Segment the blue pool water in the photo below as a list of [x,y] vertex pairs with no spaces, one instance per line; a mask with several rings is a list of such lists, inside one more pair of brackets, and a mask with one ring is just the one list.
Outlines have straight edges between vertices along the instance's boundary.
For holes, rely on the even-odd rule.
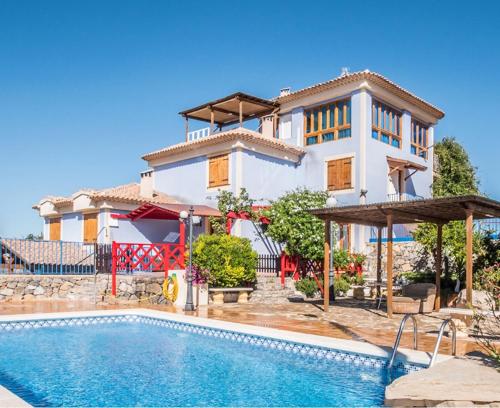
[[120,322],[93,325],[24,329],[0,333],[0,383],[34,406],[382,406],[385,387],[389,381],[386,369],[362,366],[341,361],[329,360],[217,338],[139,322]]

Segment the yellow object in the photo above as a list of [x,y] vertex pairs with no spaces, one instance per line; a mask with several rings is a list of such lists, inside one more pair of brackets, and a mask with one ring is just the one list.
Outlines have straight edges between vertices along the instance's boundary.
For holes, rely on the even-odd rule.
[[162,292],[165,298],[169,301],[173,303],[176,301],[178,294],[178,284],[176,274],[173,274],[171,278],[170,276],[164,280],[162,287]]

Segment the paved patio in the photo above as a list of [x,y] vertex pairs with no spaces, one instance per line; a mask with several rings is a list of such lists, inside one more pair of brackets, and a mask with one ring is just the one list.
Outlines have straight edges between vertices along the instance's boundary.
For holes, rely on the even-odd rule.
[[[218,306],[213,305],[203,307],[191,314],[221,320],[340,338],[363,341],[382,346],[392,346],[402,317],[398,315],[391,319],[387,319],[385,311],[374,308],[373,301],[360,302],[349,299],[338,299],[327,313],[322,312],[321,305],[310,302],[273,305],[253,304],[226,304]],[[35,302],[6,302],[0,304],[0,314],[13,314],[113,309],[138,307],[137,304],[101,305],[76,301],[39,301]],[[433,351],[439,326],[448,315],[437,313],[417,316],[419,327],[419,349],[425,351]],[[473,339],[459,336],[457,344],[457,355],[463,355],[481,350]],[[412,325],[408,323],[400,345],[410,348],[412,343]],[[164,305],[145,305],[138,306],[179,313],[186,313],[172,306]],[[444,337],[440,353],[451,354],[451,343],[449,338]]]

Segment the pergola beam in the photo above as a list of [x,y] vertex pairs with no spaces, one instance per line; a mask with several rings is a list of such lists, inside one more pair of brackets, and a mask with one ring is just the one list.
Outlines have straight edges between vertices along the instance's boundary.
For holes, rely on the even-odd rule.
[[413,213],[406,211],[398,209],[396,210],[391,210],[394,215],[399,216],[400,216],[406,220],[412,222],[412,223],[417,222],[420,220],[437,224],[444,224],[448,221],[439,217],[426,215],[422,215],[418,213]]

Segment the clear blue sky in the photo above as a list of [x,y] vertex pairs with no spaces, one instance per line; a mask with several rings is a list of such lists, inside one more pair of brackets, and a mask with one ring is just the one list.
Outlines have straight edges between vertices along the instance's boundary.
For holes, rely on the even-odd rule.
[[238,90],[264,97],[274,97],[282,86],[290,86],[295,89],[335,77],[345,65],[352,71],[367,69],[379,72],[444,110],[447,114],[436,130],[437,137],[454,136],[465,146],[479,171],[482,191],[500,200],[499,161],[500,67],[500,2],[392,1],[263,2],[231,1],[226,2],[136,1],[44,1],[0,0],[0,236],[19,236],[41,231],[41,220],[30,207],[46,194],[67,195],[83,187],[101,188],[138,180],[138,172],[145,169],[141,154],[182,140],[184,123],[176,112]]

